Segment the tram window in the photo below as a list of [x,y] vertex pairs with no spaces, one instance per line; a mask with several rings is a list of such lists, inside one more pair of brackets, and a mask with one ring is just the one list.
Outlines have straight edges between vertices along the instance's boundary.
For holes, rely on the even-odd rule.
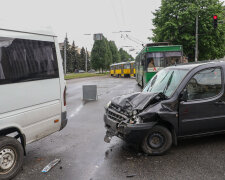
[[166,57],[165,60],[166,66],[169,66],[174,65],[179,63],[180,59],[180,57]]
[[130,64],[125,64],[124,67],[124,69],[130,69]]
[[159,52],[155,52],[157,53],[148,53],[147,56],[147,66],[148,68],[157,67],[162,67],[166,66],[164,64],[164,54]]

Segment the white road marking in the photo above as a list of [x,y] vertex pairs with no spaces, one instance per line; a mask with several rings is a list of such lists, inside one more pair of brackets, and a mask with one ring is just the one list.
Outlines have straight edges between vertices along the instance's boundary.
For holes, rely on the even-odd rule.
[[79,113],[79,112],[83,107],[85,105],[81,104],[75,109],[75,111],[68,117],[71,118],[75,116],[75,115]]

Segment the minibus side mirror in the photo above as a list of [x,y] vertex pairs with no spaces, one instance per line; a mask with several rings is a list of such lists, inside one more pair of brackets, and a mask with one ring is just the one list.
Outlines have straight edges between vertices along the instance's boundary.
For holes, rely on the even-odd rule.
[[185,101],[186,102],[188,98],[188,93],[186,88],[181,92],[180,97],[180,101]]

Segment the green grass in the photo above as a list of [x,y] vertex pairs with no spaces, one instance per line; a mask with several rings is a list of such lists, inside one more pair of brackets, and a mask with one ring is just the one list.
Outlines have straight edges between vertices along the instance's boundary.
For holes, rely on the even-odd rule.
[[68,74],[65,76],[65,80],[67,80],[81,78],[91,77],[102,76],[108,75],[110,73],[102,73],[104,74],[98,73],[70,73],[72,74]]

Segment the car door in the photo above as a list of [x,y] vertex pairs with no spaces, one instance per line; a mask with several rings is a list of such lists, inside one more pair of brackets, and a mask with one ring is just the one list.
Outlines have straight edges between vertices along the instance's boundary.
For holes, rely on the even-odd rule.
[[225,100],[223,96],[224,88],[222,85],[224,81],[222,77],[223,77],[222,68],[218,67],[209,68],[202,70],[198,72],[190,79],[185,88],[187,92],[187,97],[186,101],[181,101],[179,105],[180,134],[181,136],[198,134],[211,132],[225,130]]

